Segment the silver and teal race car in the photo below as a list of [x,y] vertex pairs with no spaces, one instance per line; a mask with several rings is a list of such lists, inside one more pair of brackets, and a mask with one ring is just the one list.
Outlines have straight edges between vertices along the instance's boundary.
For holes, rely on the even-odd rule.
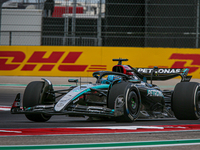
[[[138,118],[146,118],[175,117],[181,120],[192,120],[199,119],[200,115],[200,84],[196,82],[190,82],[191,76],[187,76],[189,69],[171,68],[166,69],[154,67],[155,68],[134,68],[128,65],[122,65],[122,61],[127,61],[127,59],[113,59],[113,61],[118,61],[118,64],[114,66],[112,71],[98,71],[93,73],[93,77],[96,78],[96,83],[79,83],[77,79],[69,79],[69,82],[74,82],[77,84],[67,89],[58,90],[54,90],[52,84],[49,80],[45,79],[42,81],[33,81],[28,84],[23,95],[23,99],[21,102],[20,93],[18,93],[11,109],[11,114],[24,114],[29,120],[37,122],[44,122],[49,120],[52,115],[63,115],[80,117],[89,116],[90,118],[109,119],[113,119],[119,122],[130,122],[134,121]],[[181,77],[181,81],[175,86],[174,90],[162,90],[156,85],[152,84],[152,80],[168,80],[179,76]]]

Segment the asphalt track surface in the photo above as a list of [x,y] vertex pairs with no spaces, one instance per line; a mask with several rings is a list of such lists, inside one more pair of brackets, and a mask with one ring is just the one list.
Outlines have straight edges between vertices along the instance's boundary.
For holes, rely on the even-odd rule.
[[[189,150],[187,149],[193,150],[200,149],[200,130],[195,130],[191,131],[157,132],[129,133],[122,133],[100,134],[81,134],[59,135],[40,135],[18,136],[0,136],[0,144],[0,149],[4,149],[1,146],[7,146],[14,145],[13,149],[19,148],[18,145],[38,145],[36,146],[47,145],[56,144],[55,149],[62,148],[62,145],[83,143],[85,144],[92,143],[96,143],[106,145],[106,143],[119,143],[118,147],[112,147],[112,149],[143,149],[168,150],[169,148],[173,150],[178,149]],[[198,125],[200,124],[200,120],[186,121],[181,120],[181,121],[174,118],[164,119],[155,119],[151,120],[145,119],[139,119],[132,123],[117,123],[111,120],[104,121],[94,120],[88,120],[88,118],[81,118],[61,116],[53,116],[48,122],[44,123],[39,123],[28,121],[23,114],[12,115],[9,111],[0,111],[0,131],[12,129],[27,129],[31,128],[35,129],[42,128],[58,128],[81,127],[117,127],[142,126],[183,125],[188,125],[193,124]],[[41,77],[8,77],[0,76],[0,106],[11,106],[17,93],[23,93],[25,86],[31,81],[41,80]],[[66,88],[69,83],[67,82],[68,78],[62,77],[57,78],[53,77],[45,77],[48,79],[55,85],[55,89],[59,89]],[[161,88],[166,89],[172,89],[179,79],[176,79],[169,82],[165,82],[157,83]],[[124,142],[134,142],[138,143],[139,141],[143,143],[143,147],[129,147],[123,146]],[[155,142],[160,141],[163,143],[160,147],[156,144],[148,144],[144,142]],[[181,145],[166,145],[165,146],[166,142],[175,142]],[[87,78],[82,78],[81,81],[88,81],[95,80]],[[194,144],[189,144],[188,146],[188,140],[192,140]],[[92,145],[87,145],[86,150]],[[26,147],[28,150],[34,147]],[[46,147],[46,149],[54,148],[53,147]],[[182,143],[183,139],[187,141]],[[43,149],[43,147],[39,147],[38,149]],[[198,82],[200,80],[192,80]],[[70,147],[73,149],[78,147]],[[101,147],[100,150],[105,148]],[[91,149],[95,149],[93,146]],[[57,145],[61,145],[60,147]]]

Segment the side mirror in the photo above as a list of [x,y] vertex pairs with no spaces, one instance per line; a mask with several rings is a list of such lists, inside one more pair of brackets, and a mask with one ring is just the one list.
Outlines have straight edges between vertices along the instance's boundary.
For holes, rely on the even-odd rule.
[[68,82],[73,82],[77,83],[78,81],[78,79],[68,79]]
[[68,82],[72,82],[76,83],[76,87],[77,85],[78,79],[68,79]]

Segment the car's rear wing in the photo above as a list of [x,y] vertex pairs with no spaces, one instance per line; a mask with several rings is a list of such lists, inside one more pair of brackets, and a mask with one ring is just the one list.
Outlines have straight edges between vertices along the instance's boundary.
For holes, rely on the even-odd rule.
[[190,81],[190,80],[192,76],[188,76],[187,73],[188,75],[189,69],[187,68],[159,68],[155,67],[153,68],[136,68],[134,72],[141,78],[143,79],[146,78],[146,80],[166,80],[174,78],[180,76],[182,82],[186,82]]
[[[181,80],[182,82],[186,82],[190,81],[190,80],[192,76],[188,76],[189,69],[187,68],[159,68],[155,66],[154,68],[134,68],[129,65],[122,65],[122,61],[128,61],[128,59],[124,59],[121,58],[117,59],[113,59],[113,61],[118,61],[118,63],[117,65],[113,67],[113,71],[120,72],[126,74],[130,72],[134,72],[140,79],[144,81],[149,80],[166,80],[171,79],[176,77],[181,76]],[[129,69],[125,68],[125,66],[129,66]]]

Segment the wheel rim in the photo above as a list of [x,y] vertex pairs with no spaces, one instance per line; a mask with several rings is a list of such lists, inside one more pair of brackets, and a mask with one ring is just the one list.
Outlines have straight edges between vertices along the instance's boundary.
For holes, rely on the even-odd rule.
[[139,107],[138,101],[139,103],[138,98],[135,92],[131,91],[133,92],[130,92],[128,99],[128,106],[129,110],[132,115],[136,115],[138,112],[138,105]]
[[132,105],[131,105],[134,110],[137,106],[137,104],[134,99],[131,99],[131,101]]

